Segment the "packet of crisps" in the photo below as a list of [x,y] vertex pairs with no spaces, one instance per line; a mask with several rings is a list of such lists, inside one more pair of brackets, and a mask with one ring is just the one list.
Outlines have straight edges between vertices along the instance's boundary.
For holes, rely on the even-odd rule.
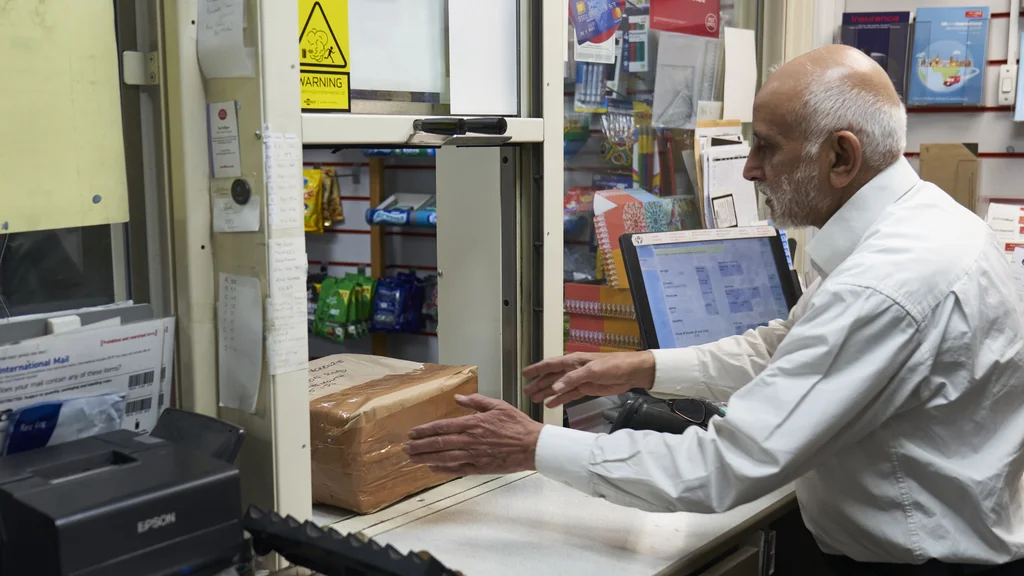
[[344,341],[346,334],[346,324],[348,312],[348,295],[343,293],[339,288],[339,279],[332,277],[328,277],[322,283],[315,317],[313,330],[316,335],[339,342]]
[[303,169],[304,183],[304,228],[306,232],[310,232],[323,233],[324,228],[322,214],[322,173],[320,169]]
[[322,219],[324,228],[330,227],[334,222],[331,216],[329,205],[329,200],[331,191],[335,184],[335,173],[334,168],[329,167],[321,168],[321,177],[322,191],[320,207],[321,207]]

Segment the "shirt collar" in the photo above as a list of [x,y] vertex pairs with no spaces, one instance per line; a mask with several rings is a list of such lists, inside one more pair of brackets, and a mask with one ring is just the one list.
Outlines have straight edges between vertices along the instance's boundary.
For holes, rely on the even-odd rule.
[[820,276],[827,277],[852,253],[870,227],[887,207],[894,203],[918,183],[921,179],[904,157],[899,160],[878,174],[851,197],[826,223],[810,242],[807,249],[812,263]]

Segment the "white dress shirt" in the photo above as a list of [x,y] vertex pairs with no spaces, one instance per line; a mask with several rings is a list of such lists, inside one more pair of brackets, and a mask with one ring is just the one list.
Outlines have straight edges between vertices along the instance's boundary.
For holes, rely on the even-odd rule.
[[1024,557],[1024,505],[1020,492],[1024,461],[1024,331],[1006,258],[987,225],[933,184],[922,181],[903,158],[860,189],[819,232],[807,249],[821,278],[782,321],[702,347],[656,351],[655,395],[700,396],[729,401],[728,417],[713,420],[707,432],[694,427],[679,435],[628,430],[604,436],[546,425],[537,445],[536,466],[541,474],[608,501],[652,511],[718,512],[734,508],[794,481],[803,519],[824,552],[872,562],[921,563],[931,558],[947,562],[993,564]]

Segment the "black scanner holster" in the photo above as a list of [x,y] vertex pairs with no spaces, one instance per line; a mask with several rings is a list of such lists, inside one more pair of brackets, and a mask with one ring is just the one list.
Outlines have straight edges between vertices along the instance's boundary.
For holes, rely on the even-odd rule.
[[684,398],[669,400],[664,400],[644,395],[637,395],[626,401],[616,412],[610,432],[615,432],[622,429],[645,430],[667,433],[682,433],[691,426],[697,426],[706,430],[712,417],[725,417],[725,411],[711,402],[695,398]]

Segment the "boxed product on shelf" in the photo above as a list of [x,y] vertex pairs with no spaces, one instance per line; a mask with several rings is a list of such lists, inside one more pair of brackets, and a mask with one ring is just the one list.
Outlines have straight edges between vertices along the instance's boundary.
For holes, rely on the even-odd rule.
[[415,493],[451,480],[451,476],[433,473],[427,466],[412,464],[402,449],[412,428],[432,421],[468,415],[473,411],[458,406],[453,398],[457,394],[469,395],[477,392],[477,368],[473,366],[457,367],[415,363],[385,357],[339,354],[309,362],[309,384],[312,485],[314,503],[331,505],[362,513],[371,513]]
[[635,319],[636,315],[632,298],[629,290],[607,286],[572,283],[565,283],[564,288],[564,308],[567,313],[620,318]]
[[590,344],[572,341],[565,342],[565,354],[578,353],[602,353],[625,352],[633,352],[637,350],[632,349]]
[[568,314],[568,341],[602,346],[609,346],[617,348],[636,350],[642,348],[639,327],[635,319],[601,317],[578,314]]

